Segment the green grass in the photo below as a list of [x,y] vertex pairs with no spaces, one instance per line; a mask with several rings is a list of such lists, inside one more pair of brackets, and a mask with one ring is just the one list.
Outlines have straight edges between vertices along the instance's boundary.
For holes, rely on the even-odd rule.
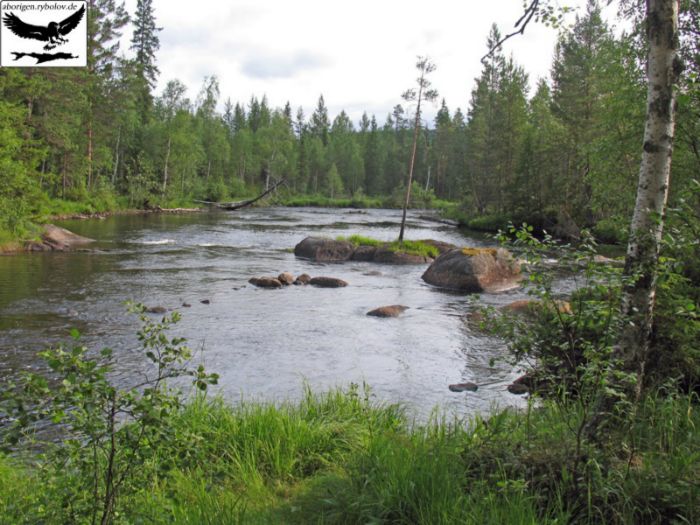
[[402,242],[396,241],[390,243],[389,247],[392,251],[433,258],[439,257],[440,252],[436,247],[421,241],[414,241],[406,240]]
[[355,234],[348,237],[342,236],[337,237],[336,240],[343,241],[348,241],[357,246],[368,246],[377,247],[388,243],[372,238]]
[[347,237],[343,236],[336,237],[336,240],[343,241],[348,241],[357,246],[385,247],[393,252],[426,257],[435,258],[440,255],[439,249],[423,241],[414,241],[406,240],[401,242],[397,241],[387,242],[359,235],[352,235]]
[[[422,426],[412,424],[399,406],[372,403],[368,394],[354,387],[317,396],[307,391],[301,402],[278,405],[246,403],[232,408],[219,400],[195,399],[169,424],[181,438],[176,447],[155,451],[151,461],[140,468],[138,483],[125,487],[118,504],[119,523],[321,523],[334,524],[379,523],[429,524],[696,523],[700,518],[700,431],[697,399],[685,396],[647,398],[640,411],[638,422],[629,433],[611,436],[609,449],[584,443],[577,457],[576,430],[584,413],[574,404],[567,406],[548,404],[521,412],[506,410],[465,423],[437,418]],[[43,470],[0,456],[0,523],[42,523],[81,522],[61,498],[61,484],[70,482],[70,467]]]
[[298,207],[318,207],[341,208],[354,208],[359,209],[392,207],[387,205],[386,199],[361,196],[350,198],[332,198],[320,195],[299,195],[277,200],[276,204],[283,206]]

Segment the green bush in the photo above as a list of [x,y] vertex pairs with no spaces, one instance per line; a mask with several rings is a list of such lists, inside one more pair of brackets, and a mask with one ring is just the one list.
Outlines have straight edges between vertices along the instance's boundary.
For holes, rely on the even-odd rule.
[[505,229],[512,220],[507,216],[498,214],[493,214],[491,215],[486,215],[470,219],[467,223],[467,226],[471,229],[479,231],[496,232]]
[[595,237],[601,242],[611,244],[621,244],[627,242],[629,225],[625,223],[625,221],[620,218],[607,218],[599,221],[595,224],[592,231]]

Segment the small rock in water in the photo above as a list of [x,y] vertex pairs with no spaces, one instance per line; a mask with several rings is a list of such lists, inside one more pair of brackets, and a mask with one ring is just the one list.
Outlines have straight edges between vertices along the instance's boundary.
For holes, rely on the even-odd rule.
[[513,383],[507,387],[508,392],[515,395],[522,395],[528,393],[529,393],[529,389],[526,385],[517,383]]
[[204,299],[200,301],[200,303],[205,304],[210,304],[210,300],[208,299]]
[[342,279],[331,277],[313,277],[309,282],[309,284],[319,287],[332,288],[344,287],[348,285],[348,283]]
[[161,314],[166,312],[167,311],[165,307],[159,306],[154,306],[152,307],[146,307],[145,311],[148,313]]
[[308,274],[304,273],[297,277],[293,284],[296,285],[304,285],[308,284],[311,279],[311,278]]
[[258,277],[260,278],[252,277],[248,282],[253,285],[258,287],[265,288],[279,288],[283,285],[277,278],[271,277]]
[[409,307],[401,305],[391,305],[377,308],[366,313],[369,316],[380,317],[382,318],[397,317],[403,313]]
[[474,383],[470,382],[464,382],[466,383],[452,384],[448,386],[449,390],[453,392],[463,392],[467,391],[474,392],[478,390],[478,385]]
[[280,274],[277,278],[281,283],[283,285],[291,285],[295,280],[294,276],[289,272],[284,272]]
[[191,307],[191,304],[184,302],[182,303],[182,307],[186,307],[187,308]]

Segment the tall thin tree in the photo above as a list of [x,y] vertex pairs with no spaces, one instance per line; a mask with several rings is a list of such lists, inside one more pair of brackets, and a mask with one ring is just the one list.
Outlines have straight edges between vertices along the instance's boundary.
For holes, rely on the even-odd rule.
[[403,93],[402,98],[408,102],[416,101],[417,104],[414,119],[414,129],[412,146],[407,183],[405,199],[402,214],[401,226],[398,241],[402,242],[404,237],[405,225],[407,210],[410,200],[411,187],[412,185],[418,138],[421,125],[421,105],[423,101],[434,101],[437,97],[439,93],[435,90],[430,88],[431,82],[425,77],[437,68],[428,58],[419,56],[416,66],[419,72],[419,76],[416,80],[418,88],[417,93],[415,88],[411,88]]

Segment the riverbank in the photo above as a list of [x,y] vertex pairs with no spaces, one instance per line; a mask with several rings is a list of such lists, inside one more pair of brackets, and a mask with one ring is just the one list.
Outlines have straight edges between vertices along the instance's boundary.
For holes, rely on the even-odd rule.
[[32,222],[25,223],[24,227],[14,232],[0,231],[0,255],[8,255],[26,251],[34,243],[41,242],[44,229],[42,225],[69,220],[99,220],[114,216],[197,213],[203,211],[203,208],[196,207],[192,202],[176,203],[174,207],[163,207],[159,205],[151,205],[145,208],[135,208],[126,206],[118,200],[82,203],[52,199],[41,211]]
[[[575,402],[564,408],[549,404],[519,412],[507,410],[465,422],[436,419],[425,426],[413,426],[399,406],[376,404],[369,391],[355,386],[319,396],[308,391],[301,402],[276,405],[252,403],[231,407],[219,400],[198,398],[162,424],[173,438],[167,443],[150,443],[149,460],[135,470],[118,495],[114,516],[119,523],[307,523],[524,524],[585,523],[629,524],[696,523],[700,518],[700,491],[697,480],[700,416],[692,399],[685,396],[647,399],[642,405],[638,424],[626,435],[606,435],[606,448],[577,440],[576,431],[584,415]],[[81,482],[73,468],[39,457],[27,462],[0,455],[0,522],[17,524],[78,522],[89,518],[89,510],[95,503],[88,479]]]

